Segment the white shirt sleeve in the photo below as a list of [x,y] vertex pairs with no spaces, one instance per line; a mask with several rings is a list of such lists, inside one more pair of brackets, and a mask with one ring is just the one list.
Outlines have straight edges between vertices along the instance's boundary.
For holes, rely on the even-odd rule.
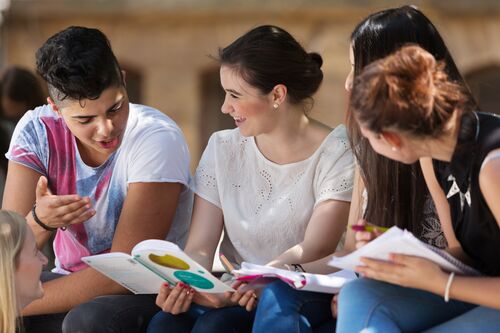
[[214,133],[210,138],[206,148],[203,153],[196,171],[194,179],[194,190],[197,195],[220,208],[221,208],[221,203],[217,181],[216,164],[216,155],[217,133]]
[[331,143],[335,147],[328,147],[325,151],[317,167],[318,171],[314,186],[315,196],[315,206],[320,203],[327,200],[337,200],[350,202],[352,195],[354,172],[354,158],[347,139],[340,138]]
[[159,128],[155,128],[143,133],[134,145],[129,159],[127,183],[144,182],[165,182],[180,183],[189,187],[190,174],[189,167],[189,153],[187,145],[184,138],[180,132],[171,129]]

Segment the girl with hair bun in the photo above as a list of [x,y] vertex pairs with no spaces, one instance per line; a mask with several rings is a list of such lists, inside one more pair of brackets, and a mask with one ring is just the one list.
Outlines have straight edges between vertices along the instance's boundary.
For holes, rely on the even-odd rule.
[[[357,270],[363,277],[344,286],[340,293],[337,332],[492,332],[497,330],[500,323],[500,262],[497,257],[500,252],[500,208],[497,204],[500,198],[500,116],[478,112],[463,87],[450,79],[445,70],[445,64],[437,61],[431,54],[417,46],[405,46],[394,54],[368,65],[354,81],[350,102],[351,110],[361,132],[376,152],[408,165],[424,157],[433,158],[433,172],[448,200],[453,232],[461,249],[470,259],[469,263],[481,273],[481,277],[461,276],[445,271],[426,259],[394,253],[388,262],[364,258]],[[435,189],[430,187],[431,195]]]
[[[227,95],[220,111],[234,118],[237,129],[214,132],[203,154],[195,176],[195,202],[191,227],[185,251],[209,270],[223,229],[224,235],[220,250],[234,266],[244,261],[284,268],[289,264],[299,268],[301,264],[319,259],[336,250],[346,226],[352,189],[353,160],[344,126],[332,129],[308,116],[312,104],[312,97],[320,85],[323,77],[321,69],[322,59],[318,54],[306,52],[290,34],[279,27],[265,25],[253,29],[219,51],[221,84]],[[148,328],[148,332],[250,332],[256,304],[255,291],[237,292],[229,295],[205,295],[179,285],[172,289],[165,286],[159,292],[157,304],[164,310],[154,317]],[[330,297],[324,296],[320,300],[329,308]],[[265,288],[273,288],[274,283]]]

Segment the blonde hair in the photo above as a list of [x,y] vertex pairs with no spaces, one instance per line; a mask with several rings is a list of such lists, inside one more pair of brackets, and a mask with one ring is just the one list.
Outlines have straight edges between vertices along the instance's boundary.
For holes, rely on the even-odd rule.
[[27,228],[25,219],[20,215],[16,213],[4,210],[0,210],[0,332],[5,333],[15,333],[18,322],[18,307],[15,289],[15,272],[19,264],[20,253],[26,237]]

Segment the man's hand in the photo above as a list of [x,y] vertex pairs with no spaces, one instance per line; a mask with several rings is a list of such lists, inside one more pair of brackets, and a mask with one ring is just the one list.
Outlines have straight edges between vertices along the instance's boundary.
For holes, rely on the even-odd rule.
[[48,187],[47,177],[41,176],[38,181],[36,188],[36,207],[35,212],[39,220],[48,227],[54,228],[67,227],[68,225],[81,223],[89,219],[95,214],[95,210],[91,208],[89,197],[81,197],[77,195],[53,195]]

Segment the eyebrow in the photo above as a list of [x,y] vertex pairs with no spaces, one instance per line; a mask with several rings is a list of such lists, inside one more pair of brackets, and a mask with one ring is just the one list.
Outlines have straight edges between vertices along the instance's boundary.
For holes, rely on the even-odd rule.
[[[123,97],[109,108],[106,111],[106,113],[114,109],[118,106],[124,102],[125,96],[123,96]],[[73,116],[70,118],[79,119],[88,119],[96,117],[96,115],[85,115],[87,116],[80,115],[76,115],[78,116]]]
[[240,96],[242,96],[242,94],[232,89],[226,89],[227,92]]

